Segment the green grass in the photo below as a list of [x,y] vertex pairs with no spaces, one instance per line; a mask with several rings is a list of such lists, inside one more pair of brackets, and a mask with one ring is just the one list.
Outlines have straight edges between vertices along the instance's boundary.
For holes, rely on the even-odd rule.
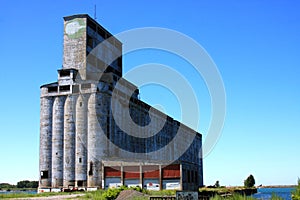
[[38,197],[43,197],[52,196],[61,195],[74,194],[78,194],[76,193],[72,193],[58,192],[60,193],[54,192],[49,192],[45,193],[34,194],[22,193],[18,193],[4,194],[0,194],[0,199],[9,198],[21,198]]
[[298,185],[295,190],[295,191],[292,192],[292,199],[295,200],[300,200],[300,179],[298,179]]
[[242,195],[234,194],[231,196],[224,197],[217,195],[213,197],[209,199],[211,200],[256,200],[255,198],[251,197],[244,196]]
[[[257,200],[256,198],[249,196],[245,196],[237,194],[234,194],[230,196],[224,197],[217,195],[209,199],[212,200]],[[271,198],[271,200],[282,200],[284,199],[280,197],[274,194],[273,194]]]
[[144,191],[143,192],[143,193],[151,196],[172,196],[176,195],[176,190],[169,190],[153,191],[146,190]]
[[101,200],[105,200],[104,196],[103,198],[103,192],[104,194],[105,190],[98,190],[96,191],[86,192],[84,196],[76,197],[79,199],[86,199]]

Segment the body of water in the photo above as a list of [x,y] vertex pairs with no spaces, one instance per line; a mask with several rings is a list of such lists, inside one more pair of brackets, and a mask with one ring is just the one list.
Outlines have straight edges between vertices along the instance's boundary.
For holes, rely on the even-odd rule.
[[17,191],[11,190],[13,191],[0,191],[0,194],[5,194],[20,193],[35,194],[38,192],[35,190],[21,191]]
[[291,192],[296,188],[259,188],[257,193],[252,196],[258,199],[266,200],[271,199],[272,195],[273,194],[274,194],[286,200],[291,200]]

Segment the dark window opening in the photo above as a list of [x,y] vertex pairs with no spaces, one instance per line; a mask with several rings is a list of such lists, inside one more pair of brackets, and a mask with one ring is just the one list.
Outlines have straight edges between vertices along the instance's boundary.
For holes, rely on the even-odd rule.
[[59,72],[60,76],[61,77],[66,77],[70,76],[70,71],[61,71]]
[[196,170],[195,173],[195,182],[198,183],[198,175]]
[[191,181],[190,172],[191,171],[187,170],[187,180],[188,178],[187,182],[190,183]]
[[58,91],[58,87],[56,86],[50,86],[52,87],[48,87],[48,91],[49,93],[53,92],[57,92]]
[[87,38],[87,45],[92,48],[94,47],[93,44],[93,38],[92,37],[88,35]]
[[70,85],[66,85],[64,86],[60,86],[60,92],[69,91],[70,91]]
[[56,152],[56,155],[58,155],[58,152]]
[[82,187],[83,185],[83,181],[77,181],[77,185],[78,187]]
[[82,158],[79,158],[79,163],[83,162],[82,161]]
[[122,57],[118,57],[117,61],[117,65],[120,67],[122,67]]
[[73,88],[73,93],[79,93],[79,85],[74,85]]
[[194,183],[194,171],[190,171],[191,175],[190,174],[191,178],[191,182]]
[[105,39],[106,38],[105,35],[105,31],[99,28],[98,29],[97,31],[99,35]]
[[90,167],[89,171],[89,175],[92,176],[93,174],[93,162],[90,162],[90,166],[89,169]]
[[49,177],[48,172],[49,171],[41,171],[40,176],[41,174],[41,179],[47,179]]
[[83,90],[92,88],[91,87],[91,83],[85,83],[81,85],[81,89]]
[[96,32],[96,24],[91,21],[88,21],[88,27],[89,27]]
[[81,103],[80,101],[79,106],[82,107],[82,102]]

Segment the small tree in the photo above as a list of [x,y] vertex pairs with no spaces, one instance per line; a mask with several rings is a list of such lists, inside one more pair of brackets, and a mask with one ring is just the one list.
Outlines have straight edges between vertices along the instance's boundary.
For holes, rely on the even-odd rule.
[[248,187],[253,187],[255,184],[255,180],[252,174],[245,180],[244,181],[244,186],[250,188]]
[[219,181],[217,180],[214,186],[217,188],[221,187],[220,186]]

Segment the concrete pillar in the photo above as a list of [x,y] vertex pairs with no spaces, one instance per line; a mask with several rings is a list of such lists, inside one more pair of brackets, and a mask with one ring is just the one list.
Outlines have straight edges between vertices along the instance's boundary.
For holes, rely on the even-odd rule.
[[120,168],[121,172],[121,184],[124,185],[125,185],[124,173],[124,169],[122,163],[121,164]]
[[70,95],[66,100],[64,110],[65,110],[64,117],[64,163],[63,161],[64,167],[64,174],[63,185],[66,189],[70,186],[75,186],[75,111],[74,113],[75,109],[76,96],[72,95]]
[[53,130],[52,141],[52,187],[56,188],[58,187],[62,187],[63,185],[63,151],[64,121],[64,107],[65,97],[63,96],[59,96],[61,97],[56,97],[53,106],[53,125],[52,132]]
[[96,95],[95,93],[90,95],[88,102],[88,136],[87,140],[88,144],[87,150],[88,148],[88,176],[88,187],[96,187],[100,188],[101,187],[102,173],[102,168],[101,163],[103,151],[103,144],[101,144],[101,136],[103,136],[102,132],[103,132],[101,128],[97,118],[96,107]]
[[104,169],[105,167],[103,163],[101,163],[101,188],[99,189],[105,189],[105,180]]
[[139,184],[142,189],[143,187],[143,170],[141,162],[139,168],[140,166],[140,175]]
[[39,187],[51,187],[52,154],[52,121],[53,97],[42,97],[40,101],[40,157],[39,162],[40,178]]
[[162,167],[163,166],[159,165],[159,186],[161,191],[163,188],[162,182],[163,184],[162,177]]
[[[183,190],[183,168],[181,162],[180,165],[180,190]],[[185,176],[185,178],[186,178],[186,177]]]
[[76,181],[75,186],[80,187],[86,187],[87,185],[87,132],[87,104],[85,96],[81,95],[79,95],[79,96],[76,103],[76,141],[75,170],[75,177]]

